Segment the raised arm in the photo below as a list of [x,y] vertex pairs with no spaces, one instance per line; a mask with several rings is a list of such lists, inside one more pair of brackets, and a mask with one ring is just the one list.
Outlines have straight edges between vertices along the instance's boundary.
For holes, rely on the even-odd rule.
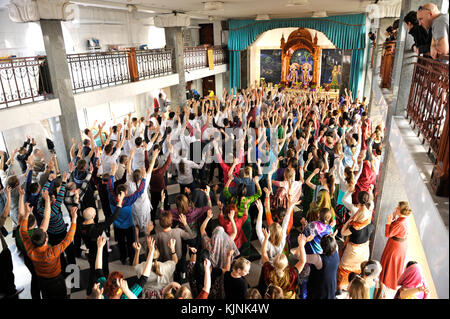
[[270,236],[270,231],[269,231],[264,228],[262,231],[264,235],[264,238],[261,249],[261,263],[263,264],[269,261],[269,258],[267,254],[268,241]]
[[45,202],[44,214],[43,219],[40,225],[40,228],[44,231],[46,232],[48,228],[50,219],[51,211],[50,201],[49,194],[47,190],[42,190],[41,195]]
[[200,228],[200,232],[201,236],[207,235],[206,230],[207,225],[209,221],[213,218],[213,214],[212,210],[208,210],[207,213],[207,215]]
[[305,182],[305,184],[309,187],[314,190],[316,189],[316,185],[311,183],[312,178],[320,172],[320,170],[321,169],[317,168],[313,171],[312,175],[311,173],[310,175]]
[[103,236],[98,236],[97,241],[97,251],[95,263],[95,270],[102,270],[103,268],[102,261],[103,263],[103,247],[106,243],[106,238],[102,237]]

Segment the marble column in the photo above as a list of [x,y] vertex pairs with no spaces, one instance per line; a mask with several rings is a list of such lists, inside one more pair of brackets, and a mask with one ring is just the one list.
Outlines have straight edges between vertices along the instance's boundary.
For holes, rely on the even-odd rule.
[[165,27],[166,48],[172,49],[172,64],[175,68],[174,72],[179,74],[179,84],[170,87],[170,93],[171,97],[170,106],[171,110],[175,111],[179,107],[184,107],[186,104],[186,86],[184,64],[184,47],[181,27]]
[[59,99],[59,103],[61,108],[61,116],[49,119],[50,129],[55,147],[59,167],[61,171],[68,170],[69,150],[72,143],[72,137],[79,141],[81,137],[69,70],[61,24],[61,21],[72,20],[75,15],[76,7],[67,0],[41,0],[29,1],[11,0],[8,5],[9,17],[13,22],[23,23],[40,21],[47,58],[54,97]]
[[[221,21],[214,21],[213,24],[213,36],[214,46],[222,46],[222,30]],[[224,85],[224,77],[223,73],[221,73],[215,75],[215,95],[219,97],[220,98],[222,98],[222,96]]]
[[67,61],[64,41],[61,24],[61,20],[41,20],[40,23],[49,66],[50,76],[54,95],[59,99],[62,113],[60,117],[49,119],[52,134],[53,134],[56,153],[58,158],[58,163],[61,171],[68,169],[68,161],[70,158],[69,151],[72,144],[72,137],[81,142],[81,137],[79,125],[69,69]]

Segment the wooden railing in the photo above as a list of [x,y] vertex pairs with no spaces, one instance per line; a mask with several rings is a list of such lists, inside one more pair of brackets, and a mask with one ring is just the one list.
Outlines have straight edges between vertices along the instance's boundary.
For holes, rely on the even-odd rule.
[[42,100],[52,92],[49,73],[47,65],[47,61],[45,56],[36,56],[34,57],[8,58],[0,60],[0,108],[3,108]]
[[383,43],[383,49],[380,68],[381,87],[389,89],[391,88],[392,78],[392,73],[394,65],[395,51],[396,43],[397,42],[393,41]]
[[449,137],[448,133],[449,127],[448,121],[449,113],[449,73],[448,64],[423,57],[419,57],[415,64],[410,93],[407,108],[407,117],[413,125],[413,129],[417,129],[418,135],[422,135],[423,139],[423,143],[427,141],[429,149],[436,161],[436,165],[433,171],[432,178],[432,185],[437,195],[448,193],[448,182],[449,160]]

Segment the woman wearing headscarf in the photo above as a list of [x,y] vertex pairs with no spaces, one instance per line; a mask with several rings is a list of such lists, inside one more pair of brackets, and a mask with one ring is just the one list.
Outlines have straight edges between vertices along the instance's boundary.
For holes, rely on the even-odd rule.
[[429,295],[429,290],[424,277],[422,273],[421,268],[417,262],[411,260],[407,265],[405,270],[401,276],[398,281],[398,286],[400,286],[395,296],[395,299],[427,299]]
[[[376,179],[376,175],[373,169],[371,163],[367,160],[363,160],[363,166],[362,171],[359,178],[356,183],[352,198],[353,203],[356,204],[358,203],[358,196],[359,192],[364,191],[368,192],[371,186],[375,185]],[[366,150],[360,152],[358,159],[358,163],[359,162],[366,157]]]

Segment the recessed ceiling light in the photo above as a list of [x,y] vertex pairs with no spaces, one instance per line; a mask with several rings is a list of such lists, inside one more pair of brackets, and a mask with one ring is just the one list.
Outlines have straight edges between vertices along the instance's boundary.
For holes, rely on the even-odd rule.
[[312,18],[313,17],[327,17],[327,12],[325,11],[317,11],[313,12]]
[[258,14],[255,19],[255,20],[259,21],[260,20],[270,20],[270,16],[266,14]]
[[289,0],[287,4],[285,5],[288,6],[303,6],[309,3],[309,1],[307,0]]

